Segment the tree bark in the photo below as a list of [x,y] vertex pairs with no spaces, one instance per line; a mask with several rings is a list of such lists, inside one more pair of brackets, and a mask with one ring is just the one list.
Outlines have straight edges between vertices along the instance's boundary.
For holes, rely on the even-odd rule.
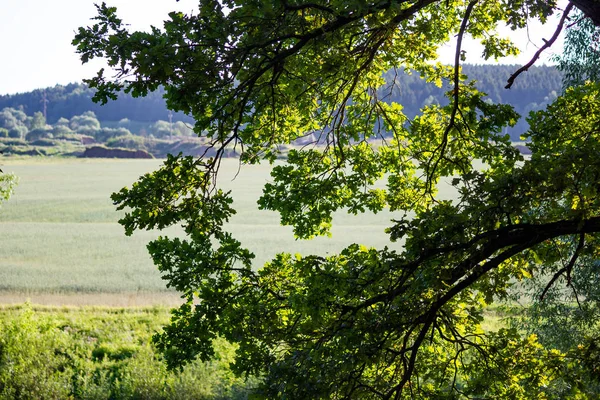
[[586,17],[590,17],[596,26],[600,26],[600,0],[571,0],[570,2],[575,5],[578,9],[582,11]]

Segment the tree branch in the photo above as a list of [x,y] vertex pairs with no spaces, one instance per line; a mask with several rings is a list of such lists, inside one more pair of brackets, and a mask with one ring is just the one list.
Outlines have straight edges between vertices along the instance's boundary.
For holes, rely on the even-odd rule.
[[566,18],[567,20],[568,15],[573,8],[573,3],[569,3],[569,4],[565,9],[560,21],[553,35],[549,41],[545,41],[544,45],[540,47],[529,62],[520,68],[514,73],[510,76],[504,89],[510,89],[514,82],[517,77],[522,73],[527,71],[539,58],[542,52],[551,47],[558,37],[563,28]]
[[579,256],[580,253],[584,246],[585,242],[585,234],[580,232],[580,237],[578,245],[570,260],[568,264],[555,273],[544,289],[540,297],[540,301],[543,301],[548,291],[559,277],[566,272],[567,276],[567,286],[571,285],[571,272],[574,265]]

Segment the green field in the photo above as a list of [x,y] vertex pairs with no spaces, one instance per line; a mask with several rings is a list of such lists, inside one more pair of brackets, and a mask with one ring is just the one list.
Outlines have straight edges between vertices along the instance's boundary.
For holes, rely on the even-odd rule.
[[[157,160],[108,160],[33,158],[17,159],[5,158],[1,160],[3,171],[15,173],[21,179],[14,195],[0,210],[0,302],[21,302],[27,298],[39,303],[134,305],[177,302],[177,295],[167,290],[145,248],[146,243],[161,234],[176,235],[181,233],[178,228],[171,228],[164,232],[138,232],[127,238],[117,221],[119,217],[109,197],[111,193],[133,182],[142,174],[157,168],[161,162]],[[256,254],[258,267],[279,252],[325,254],[335,252],[352,243],[359,243],[379,247],[390,244],[384,231],[393,216],[389,213],[352,216],[340,213],[334,220],[333,237],[307,241],[295,240],[290,227],[281,227],[276,213],[257,210],[256,201],[269,177],[270,166],[243,166],[238,173],[238,160],[226,159],[222,165],[220,181],[223,188],[232,190],[238,214],[231,221],[230,229],[241,242]]]
[[[169,320],[167,307],[53,307],[34,305],[5,305],[30,299],[35,304],[138,306],[153,304],[173,305],[181,301],[177,294],[167,291],[144,246],[159,232],[139,232],[127,238],[117,222],[119,216],[109,198],[110,193],[132,183],[138,176],[159,166],[159,161],[135,160],[95,160],[31,158],[3,160],[3,169],[20,176],[20,183],[13,198],[0,209],[0,335],[0,351],[4,364],[0,371],[0,398],[29,398],[22,393],[34,394],[31,398],[123,399],[201,399],[205,400],[246,399],[257,379],[235,378],[229,368],[235,348],[222,340],[216,340],[216,359],[206,362],[194,361],[179,372],[168,371],[151,341],[151,336]],[[307,241],[294,240],[290,227],[280,227],[277,213],[258,211],[255,204],[269,175],[269,166],[244,167],[234,181],[238,166],[236,161],[228,159],[223,164],[221,186],[232,189],[238,212],[229,227],[242,242],[257,254],[257,266],[281,251],[327,254],[355,242],[376,246],[390,245],[383,230],[390,225],[391,214],[349,216],[341,213],[334,220],[333,238]],[[501,315],[493,311],[486,313],[485,328],[495,330],[504,324]],[[171,227],[166,234],[180,235],[182,231]]]

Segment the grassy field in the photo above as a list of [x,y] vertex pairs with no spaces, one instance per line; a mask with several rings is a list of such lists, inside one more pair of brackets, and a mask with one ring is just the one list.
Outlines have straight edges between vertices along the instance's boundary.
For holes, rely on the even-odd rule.
[[[144,246],[160,232],[139,232],[127,238],[117,222],[119,216],[109,198],[110,193],[132,183],[138,176],[159,166],[160,162],[152,160],[93,160],[32,158],[2,160],[3,171],[16,173],[21,179],[15,195],[0,211],[0,346],[5,368],[0,368],[0,398],[21,398],[23,393],[34,394],[32,398],[117,399],[200,399],[206,400],[245,399],[257,380],[235,378],[229,368],[234,352],[234,347],[221,340],[216,343],[216,359],[205,363],[196,360],[178,373],[167,371],[151,341],[151,335],[169,320],[168,308],[156,304],[173,305],[180,302],[177,293],[167,291]],[[277,213],[258,211],[255,204],[269,175],[269,166],[246,167],[233,182],[238,167],[235,160],[224,160],[221,185],[232,190],[239,214],[232,220],[230,228],[243,243],[257,254],[257,266],[281,251],[326,254],[356,242],[379,247],[390,244],[383,230],[390,225],[391,214],[351,216],[340,214],[334,219],[333,238],[308,241],[294,241],[290,227],[280,227]],[[494,330],[503,325],[502,316],[493,310],[486,314],[485,328]],[[122,307],[58,307],[21,305],[27,298],[34,304],[53,305],[102,305]],[[180,235],[182,231],[171,227],[165,234]]]
[[[4,172],[13,172],[21,179],[13,197],[0,211],[0,303],[21,302],[28,298],[37,303],[52,304],[103,304],[121,306],[152,304],[172,304],[178,301],[178,295],[168,291],[148,256],[145,245],[160,234],[179,235],[179,228],[171,228],[165,232],[139,232],[127,238],[117,222],[119,216],[109,198],[111,193],[133,182],[141,175],[160,166],[159,160],[108,160],[33,158],[15,159],[5,158],[1,160]],[[340,213],[334,220],[333,237],[306,241],[294,240],[291,227],[281,227],[276,213],[257,210],[256,203],[265,182],[269,180],[269,166],[243,166],[238,175],[238,161],[227,158],[221,169],[221,187],[232,190],[238,212],[231,222],[230,231],[257,255],[257,265],[261,265],[279,252],[325,254],[335,252],[354,242],[379,247],[390,244],[384,231],[393,216],[389,213],[352,216]]]

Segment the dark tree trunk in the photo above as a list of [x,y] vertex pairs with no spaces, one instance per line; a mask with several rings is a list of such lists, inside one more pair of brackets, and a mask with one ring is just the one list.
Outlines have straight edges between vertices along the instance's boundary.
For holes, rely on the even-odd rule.
[[591,18],[596,26],[600,26],[600,0],[571,0],[570,2],[583,12],[587,17]]

